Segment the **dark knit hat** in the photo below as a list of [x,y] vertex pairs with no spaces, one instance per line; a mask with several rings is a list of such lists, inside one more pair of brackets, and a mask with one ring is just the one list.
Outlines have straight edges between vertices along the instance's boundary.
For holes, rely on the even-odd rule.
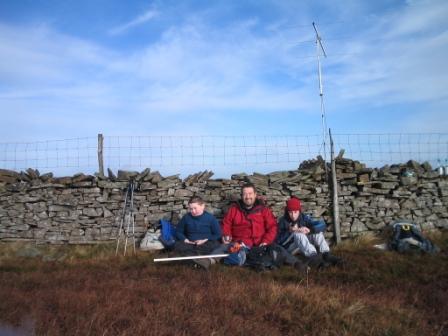
[[289,211],[301,211],[301,202],[297,197],[293,196],[286,202],[286,210]]

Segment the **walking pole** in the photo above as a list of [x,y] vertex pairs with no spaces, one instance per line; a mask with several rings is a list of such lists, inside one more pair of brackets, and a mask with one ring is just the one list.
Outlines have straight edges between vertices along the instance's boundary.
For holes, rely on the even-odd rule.
[[229,254],[216,254],[212,255],[200,255],[192,256],[176,257],[162,258],[158,258],[154,259],[154,262],[176,261],[181,260],[193,260],[197,259],[216,258],[220,258],[229,256]]
[[131,204],[131,211],[132,229],[133,247],[133,251],[134,255],[136,253],[135,240],[135,224],[134,205],[134,187],[135,189],[134,181],[132,181],[132,185]]
[[132,234],[133,242],[133,250],[134,254],[136,253],[135,242],[135,231],[134,208],[134,203],[133,205],[134,198],[134,194],[133,196],[135,186],[133,180],[131,180],[128,185],[125,195],[125,199],[123,209],[122,217],[117,237],[116,256],[118,253],[121,236],[123,233],[124,237],[124,255],[126,255],[127,249],[128,239]]
[[126,217],[126,230],[124,234],[125,234],[125,239],[124,250],[124,255],[123,253],[124,257],[126,254],[128,238],[128,234],[129,230],[130,222],[131,215],[129,214],[127,214]]
[[124,204],[121,217],[120,224],[117,236],[117,240],[116,251],[115,255],[119,254],[118,253],[119,246],[121,234],[123,229],[123,225],[125,220],[127,203],[128,194],[129,190],[129,186],[128,186],[125,193]]
[[135,234],[134,215],[133,200],[134,186],[134,182],[132,179],[129,184],[130,193],[130,197],[129,195],[130,200],[128,210],[129,210],[127,214],[126,215],[127,223],[126,228],[125,237],[124,255],[126,255],[128,240],[128,239],[130,235],[131,225],[132,227],[133,249],[134,255],[135,253]]

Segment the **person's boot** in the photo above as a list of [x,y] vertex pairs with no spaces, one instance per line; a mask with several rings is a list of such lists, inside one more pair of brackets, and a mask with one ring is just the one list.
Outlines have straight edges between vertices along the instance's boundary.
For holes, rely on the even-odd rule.
[[205,270],[209,271],[208,270],[211,264],[211,260],[208,258],[205,258],[201,259],[193,259],[194,263],[198,265]]
[[324,252],[322,256],[323,256],[323,260],[328,263],[332,265],[333,266],[342,265],[343,263],[343,262],[342,258],[333,255],[329,252]]
[[309,271],[310,267],[302,262],[300,261],[296,261],[293,266],[300,274],[301,275],[306,275]]
[[315,254],[308,257],[307,258],[307,265],[311,268],[317,269],[319,270],[325,268],[329,266],[323,259],[321,254]]

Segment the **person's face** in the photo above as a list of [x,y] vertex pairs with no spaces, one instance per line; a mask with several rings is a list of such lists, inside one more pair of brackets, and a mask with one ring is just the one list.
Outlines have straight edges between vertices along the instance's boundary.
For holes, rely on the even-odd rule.
[[244,188],[242,191],[242,199],[245,206],[249,208],[253,206],[255,202],[256,198],[256,194],[255,190],[251,187],[247,187],[249,188]]
[[299,210],[294,210],[296,211],[288,211],[288,214],[290,218],[292,221],[296,221],[298,219],[300,212]]
[[205,208],[205,204],[194,203],[190,203],[188,206],[189,212],[190,212],[192,216],[199,216],[203,214]]

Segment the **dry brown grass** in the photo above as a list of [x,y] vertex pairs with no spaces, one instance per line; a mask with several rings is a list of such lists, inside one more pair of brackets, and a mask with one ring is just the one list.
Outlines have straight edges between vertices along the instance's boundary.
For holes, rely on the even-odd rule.
[[[293,269],[286,267],[273,272],[257,273],[247,269],[229,268],[218,264],[207,273],[185,265],[156,265],[149,254],[139,254],[135,257],[114,257],[111,246],[93,249],[77,247],[74,251],[58,253],[64,257],[45,258],[43,254],[34,258],[17,256],[18,249],[8,247],[9,251],[0,253],[0,318],[4,324],[16,325],[25,319],[33,321],[34,333],[41,335],[305,335],[446,335],[448,310],[448,256],[444,253],[436,257],[415,255],[406,256],[376,250],[360,243],[359,249],[345,246],[338,248],[338,253],[347,260],[347,266],[310,273],[308,284],[305,279],[299,278]],[[448,247],[448,235],[441,240],[445,252]]]

